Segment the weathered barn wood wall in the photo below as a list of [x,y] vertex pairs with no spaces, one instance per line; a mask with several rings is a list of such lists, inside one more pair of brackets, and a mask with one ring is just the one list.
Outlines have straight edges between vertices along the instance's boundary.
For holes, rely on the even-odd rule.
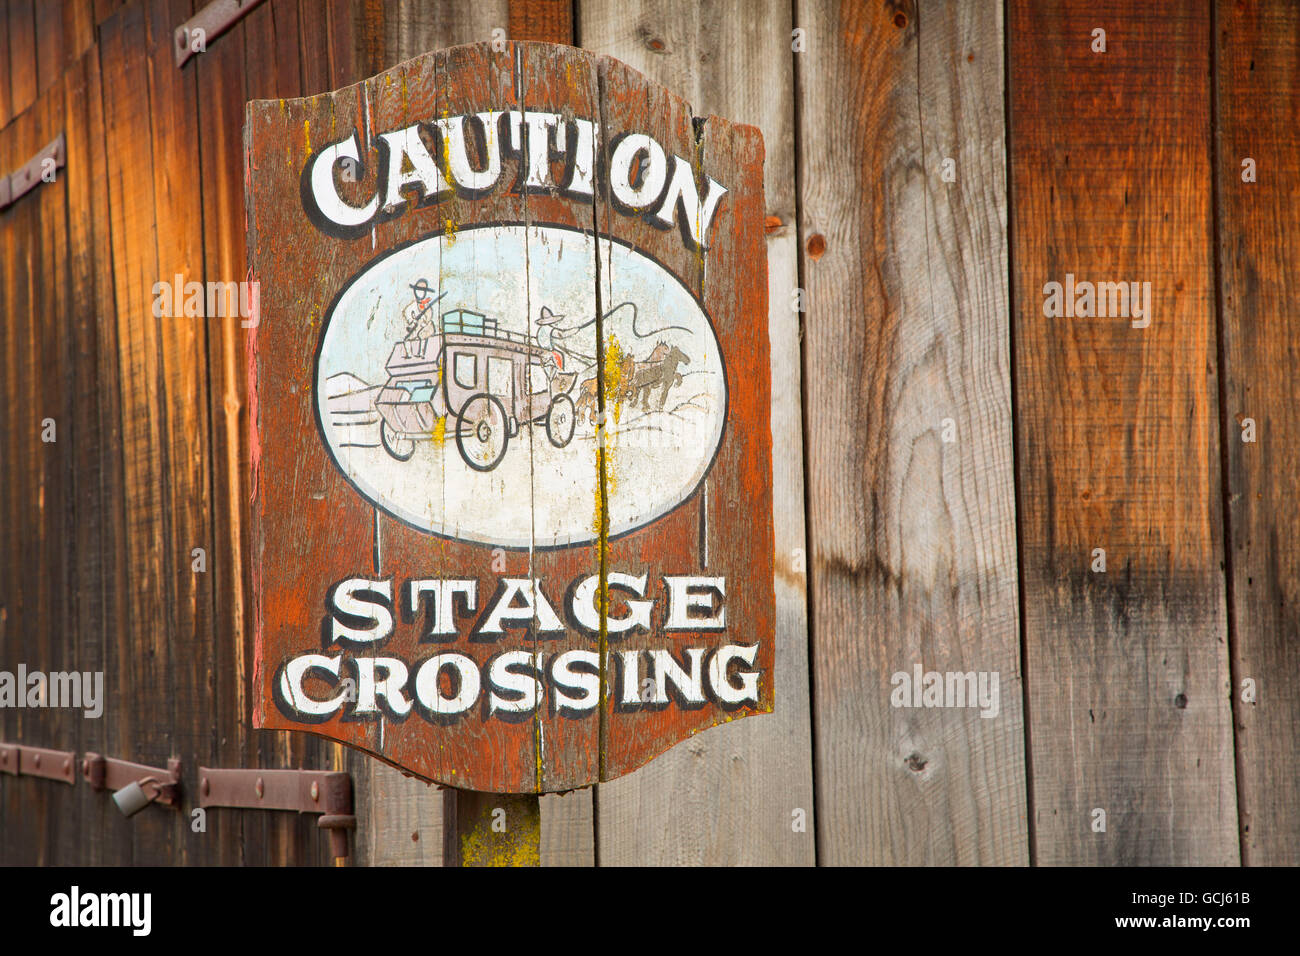
[[[1300,406],[1300,382],[1291,356],[1300,335],[1294,290],[1300,282],[1300,257],[1296,245],[1300,175],[1300,137],[1296,105],[1300,68],[1300,9],[1291,3],[1237,4],[1220,1],[1215,5],[1213,111],[1216,117],[1215,169],[1221,365],[1219,408],[1223,440],[1224,533],[1233,695],[1237,727],[1236,754],[1242,862],[1255,865],[1296,864],[1300,818],[1300,640],[1300,551],[1295,543],[1300,539],[1300,425],[1293,410]],[[1252,681],[1260,691],[1252,702],[1242,699],[1243,682]],[[1257,441],[1242,441],[1248,418],[1255,422]],[[1245,161],[1254,160],[1255,181],[1245,182]]]
[[[760,0],[267,1],[178,71],[171,58],[172,30],[203,4],[194,0],[6,0],[0,6],[0,175],[65,132],[67,167],[0,215],[0,669],[104,670],[107,704],[99,721],[61,710],[0,710],[0,740],[156,763],[181,756],[192,799],[198,765],[349,769],[357,785],[356,863],[440,865],[442,795],[386,766],[310,736],[251,731],[247,554],[248,426],[240,320],[153,316],[153,283],[244,278],[243,103],[337,89],[428,50],[505,35],[568,42],[617,57],[708,113],[758,125],[765,135],[776,518],[779,681],[775,714],[702,734],[622,780],[542,801],[544,864],[1300,863],[1300,658],[1295,639],[1300,540],[1288,289],[1295,276],[1297,10],[1286,0],[1192,0],[1172,12],[1080,0]],[[310,817],[213,809],[199,834],[184,813],[153,809],[127,821],[90,787],[0,775],[0,863],[327,863],[324,840]],[[1153,283],[1153,322],[1044,316],[1043,283],[1078,279]],[[923,671],[992,671],[1000,676],[1000,713],[891,706],[892,675]]]

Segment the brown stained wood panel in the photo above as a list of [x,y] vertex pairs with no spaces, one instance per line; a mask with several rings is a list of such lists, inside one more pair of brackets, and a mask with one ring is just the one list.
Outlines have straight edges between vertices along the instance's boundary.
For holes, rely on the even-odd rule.
[[[211,563],[214,557],[210,490],[207,328],[235,320],[214,313],[231,309],[205,294],[204,315],[190,316],[188,307],[158,321],[158,347],[162,358],[161,390],[156,396],[161,437],[160,464],[167,477],[161,491],[163,550],[169,556],[166,619],[167,672],[164,684],[172,703],[165,750],[140,756],[163,767],[169,756],[204,754],[212,739],[214,704],[208,670],[214,643]],[[145,5],[145,45],[148,55],[148,132],[153,154],[153,229],[159,281],[175,283],[177,275],[188,285],[204,278],[200,143],[195,74],[175,68],[172,49],[174,26],[189,17],[190,0],[150,0]],[[183,863],[204,849],[180,842],[175,849],[177,863]],[[162,836],[172,824],[164,814],[154,814]],[[149,696],[163,698],[160,687]],[[159,310],[150,307],[144,319]]]
[[[248,545],[249,460],[245,354],[247,332],[239,318],[207,323],[208,406],[211,452],[212,545],[208,557],[215,643],[207,663],[213,694],[211,740],[194,755],[206,754],[215,767],[256,766],[256,734],[252,731],[249,687],[253,656],[247,556]],[[194,70],[201,132],[198,154],[203,205],[203,281],[241,281],[247,276],[244,240],[243,172],[241,162],[245,93],[244,27],[242,23],[186,66]],[[214,861],[224,865],[264,861],[267,819],[273,815],[217,811],[208,814],[208,835],[214,846]]]
[[[1008,12],[1019,514],[1036,859],[1041,864],[1235,865],[1238,851],[1223,576],[1210,163],[1210,20],[1208,4],[1156,10],[1117,2],[1011,3]],[[1154,303],[1148,328],[1133,328],[1129,318],[1046,318],[1044,283],[1065,280],[1068,272],[1081,281],[1150,281]],[[1106,53],[1091,52],[1091,30],[1106,28]],[[1106,832],[1093,832],[1094,808],[1106,811]],[[1105,549],[1106,572],[1091,571],[1098,548]]]
[[[25,508],[19,497],[18,480],[9,474],[7,462],[19,445],[26,424],[16,391],[18,322],[14,319],[0,323],[0,343],[4,349],[0,364],[4,374],[0,386],[4,399],[0,406],[0,438],[6,451],[6,480],[0,484],[0,518],[15,544],[24,526]],[[0,306],[6,316],[16,316],[15,298],[20,287],[17,280],[20,206],[15,205],[0,211],[0,273],[5,281],[0,284]],[[0,639],[9,647],[10,633],[19,633],[19,601],[23,592],[19,587],[15,561],[19,552],[15,546],[0,550]],[[5,827],[0,832],[0,848],[5,860],[32,859],[27,828]],[[19,819],[24,810],[22,789],[17,778],[0,773],[0,810],[7,819]],[[16,151],[20,148],[14,127],[10,125],[0,129],[0,168],[9,169]],[[6,741],[21,741],[20,713],[6,709],[0,713],[0,733]],[[0,83],[7,87],[6,68],[0,75]]]
[[[507,30],[509,19],[509,0],[485,0],[481,2],[432,4],[414,0],[368,0],[353,5],[354,14],[352,22],[356,37],[360,74],[347,82],[378,73],[416,56],[443,48],[493,39],[493,29]],[[546,40],[552,42],[571,43],[571,34],[557,39],[549,35],[538,35],[525,29],[517,30],[510,29],[507,38],[515,40]]]
[[[38,250],[40,278],[33,287],[33,327],[28,331],[34,352],[33,370],[37,420],[54,419],[57,441],[39,446],[35,514],[39,523],[39,547],[29,555],[38,615],[35,628],[24,639],[39,648],[32,663],[43,671],[82,672],[71,616],[75,585],[68,542],[73,527],[72,462],[77,439],[90,420],[71,404],[71,345],[67,323],[57,319],[69,313],[67,278],[67,176],[56,174],[54,182],[43,183],[24,199],[30,198],[39,236],[33,243]],[[80,845],[71,823],[77,821],[77,793],[70,787],[57,787],[41,795],[41,809],[48,821],[46,843],[49,860],[70,859]],[[38,745],[76,751],[84,722],[83,711],[54,707],[37,713]],[[62,126],[63,87],[56,82],[40,93],[34,107],[37,143],[50,142]]]
[[[1300,66],[1300,9],[1289,3],[1268,0],[1249,4],[1217,3],[1216,53],[1218,245],[1221,285],[1223,403],[1221,413],[1225,460],[1235,713],[1242,856],[1246,865],[1295,865],[1300,859],[1296,836],[1300,829],[1300,800],[1295,783],[1300,776],[1300,650],[1296,587],[1300,577],[1300,514],[1296,508],[1300,437],[1294,414],[1300,397],[1293,354],[1300,327],[1294,314],[1294,290],[1300,277],[1295,196],[1300,189],[1300,139],[1296,127],[1296,76]],[[1243,181],[1243,160],[1255,161],[1255,182]],[[1254,419],[1255,442],[1242,441],[1247,419]],[[1257,689],[1254,701],[1243,698],[1243,684],[1250,679]]]
[[[357,4],[351,0],[329,0],[325,6],[328,44],[324,51],[329,66],[330,88],[335,89],[357,82],[369,75],[361,66],[358,51],[358,34],[354,20]],[[304,93],[310,95],[315,91],[305,89]],[[361,7],[369,8],[368,0]]]
[[0,129],[4,129],[12,117],[12,104],[10,70],[9,34],[8,13],[7,6],[0,6]]
[[[808,52],[795,58],[801,97],[800,125],[802,274],[809,308],[804,319],[804,365],[819,862],[834,864],[1024,865],[1028,860],[1017,606],[1007,303],[1000,4],[937,3],[799,8],[795,19],[807,30]],[[895,675],[926,671],[999,675],[997,716],[981,717],[980,707],[894,707]],[[942,181],[943,158],[955,160],[957,182]]]
[[507,31],[509,38],[517,40],[530,40],[562,44],[572,44],[574,33],[574,0],[509,0],[508,6]]
[[62,4],[55,2],[39,2],[34,4],[37,75],[37,91],[42,93],[56,82],[65,70],[64,37],[64,12]]
[[11,116],[16,117],[29,107],[35,100],[37,93],[38,74],[34,0],[8,0],[8,59],[11,94]]
[[[34,204],[34,200],[10,206],[0,217],[6,225],[4,303],[5,373],[2,385],[7,415],[5,528],[9,537],[6,573],[0,584],[0,625],[6,648],[16,647],[12,668],[29,656],[40,655],[38,631],[37,566],[27,558],[38,549],[38,521],[33,519],[39,469],[47,447],[41,443],[41,416],[35,394],[34,339],[38,334],[33,326],[34,287],[40,264],[37,241],[38,229]],[[48,816],[30,779],[4,777],[7,819],[23,820],[25,825],[6,838],[6,851],[12,858],[43,863],[49,859],[46,843]],[[6,130],[1,155],[11,167],[26,161],[25,157],[38,148],[34,114],[25,111]],[[6,742],[41,744],[40,711],[25,709],[0,712]]]
[[62,4],[61,45],[65,65],[70,69],[74,69],[87,52],[93,47],[96,41],[96,25],[92,0],[63,0]]
[[298,0],[298,59],[301,71],[301,95],[312,95],[330,90],[340,84],[331,83],[329,50],[330,36],[330,23],[327,11],[322,10],[320,4],[311,0]]
[[[772,716],[696,737],[688,747],[672,749],[638,772],[600,787],[598,830],[602,865],[665,865],[810,864],[815,861],[804,556],[803,446],[798,315],[791,307],[791,294],[798,284],[794,181],[793,59],[789,47],[790,5],[730,2],[703,8],[691,2],[653,2],[581,8],[580,33],[587,48],[614,56],[686,98],[696,110],[759,126],[767,146],[763,169],[768,214],[781,222],[767,236],[769,303],[766,321],[771,343],[774,527],[776,560],[776,706]],[[793,828],[795,810],[803,810],[806,826],[801,832]],[[767,25],[756,38],[750,29],[754,19]],[[752,70],[754,61],[770,65],[766,70]]]
[[[158,697],[167,685],[173,623],[175,554],[168,536],[170,478],[165,448],[171,443],[164,404],[166,363],[162,342],[163,325],[177,320],[154,317],[152,288],[160,280],[154,186],[154,155],[151,147],[146,30],[142,8],[129,5],[101,25],[101,54],[108,184],[105,200],[109,208],[122,423],[123,506],[125,522],[129,624],[112,637],[112,661],[104,678],[113,689],[116,706],[109,715],[120,734],[121,759],[160,765],[171,755],[170,719],[157,720]],[[164,828],[152,814],[130,829],[133,849],[142,861],[155,859]]]
[[97,25],[102,23],[125,4],[125,0],[93,0],[93,13],[94,21]]
[[[95,47],[70,66],[65,82],[65,127],[67,138],[67,168],[61,174],[68,190],[69,300],[68,324],[74,344],[72,397],[79,416],[75,434],[75,604],[77,660],[82,671],[106,671],[103,716],[81,727],[80,749],[109,754],[124,752],[114,716],[118,702],[107,672],[120,635],[127,632],[125,539],[122,506],[121,424],[116,323],[108,208],[104,202],[107,180],[99,51]],[[119,813],[100,794],[79,788],[81,850],[68,859],[103,865],[130,857],[130,830],[116,822]]]

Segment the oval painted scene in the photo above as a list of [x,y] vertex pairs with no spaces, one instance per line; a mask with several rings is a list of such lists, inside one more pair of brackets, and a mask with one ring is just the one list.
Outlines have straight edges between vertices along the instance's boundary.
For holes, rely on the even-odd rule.
[[676,277],[643,253],[603,237],[600,243],[601,320],[597,321],[596,242],[588,233],[562,227],[493,224],[428,236],[375,260],[341,291],[326,316],[316,364],[316,409],[323,440],[344,476],[373,504],[419,530],[456,539],[509,548],[545,548],[588,543],[597,538],[598,332],[602,336],[607,428],[604,440],[613,476],[607,484],[610,536],[627,533],[669,513],[693,494],[708,472],[723,436],[727,404],[726,374],[711,323],[695,298]]

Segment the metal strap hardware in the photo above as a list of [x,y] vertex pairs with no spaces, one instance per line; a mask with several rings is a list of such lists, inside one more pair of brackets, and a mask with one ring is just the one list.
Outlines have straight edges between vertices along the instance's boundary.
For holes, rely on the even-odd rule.
[[332,856],[336,858],[348,856],[347,830],[354,828],[352,780],[349,773],[299,770],[218,769],[200,767],[200,806],[280,810],[321,814],[317,826],[329,831]]
[[75,781],[75,753],[20,745],[0,743],[0,772],[18,776],[32,776],[59,781],[72,785]]
[[170,758],[166,770],[107,757],[87,752],[82,763],[82,775],[95,790],[110,790],[115,792],[133,783],[151,779],[158,787],[158,796],[152,801],[170,807],[179,807],[181,784],[180,772],[181,766],[180,759]]
[[55,170],[66,166],[66,146],[64,133],[60,134],[20,168],[11,174],[0,177],[0,209],[6,208],[36,187],[41,182],[47,160],[53,160]]
[[242,17],[260,4],[264,0],[215,0],[205,6],[174,31],[173,46],[176,66],[181,68],[195,52],[192,41],[195,30],[202,30],[203,45],[228,30]]

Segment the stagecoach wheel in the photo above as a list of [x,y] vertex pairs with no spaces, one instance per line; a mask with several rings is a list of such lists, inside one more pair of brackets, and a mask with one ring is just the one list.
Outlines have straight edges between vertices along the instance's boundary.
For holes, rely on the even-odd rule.
[[571,398],[565,394],[557,395],[551,404],[546,419],[546,429],[548,438],[555,447],[563,449],[571,440],[574,432],[576,421],[575,406]]
[[393,458],[399,461],[407,461],[414,455],[415,443],[413,439],[403,437],[390,426],[386,420],[381,423],[381,440],[384,448]]
[[461,409],[456,432],[457,447],[466,464],[478,471],[491,471],[504,456],[508,442],[508,419],[503,405],[497,398],[486,393],[480,393],[470,398]]

